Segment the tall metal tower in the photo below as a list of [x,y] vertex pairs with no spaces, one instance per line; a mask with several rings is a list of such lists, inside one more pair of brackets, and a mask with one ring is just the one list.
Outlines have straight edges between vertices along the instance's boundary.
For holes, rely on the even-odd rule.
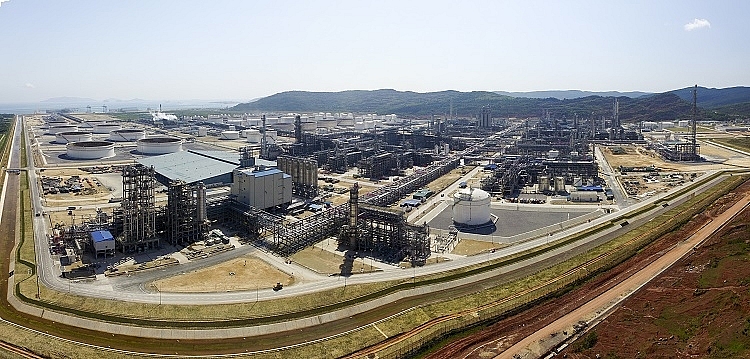
[[261,136],[261,149],[260,158],[265,159],[267,159],[267,148],[266,127],[266,116],[262,114],[261,121],[262,119]]
[[296,143],[301,143],[302,141],[302,132],[301,117],[300,115],[296,115],[294,124],[295,136]]
[[691,121],[692,122],[691,131],[691,153],[693,157],[693,160],[697,160],[698,153],[697,152],[697,138],[696,140],[697,134],[697,83],[693,90],[693,101]]

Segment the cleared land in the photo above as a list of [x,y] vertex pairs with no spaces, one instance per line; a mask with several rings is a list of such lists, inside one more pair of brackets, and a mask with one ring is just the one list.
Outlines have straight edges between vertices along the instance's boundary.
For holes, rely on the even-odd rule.
[[750,300],[750,264],[750,241],[750,225],[750,210],[746,210],[691,254],[670,268],[631,298],[587,335],[588,340],[578,340],[566,353],[572,358],[660,358],[673,357],[679,352],[681,357],[750,358],[750,314],[746,305]]
[[[309,247],[291,256],[291,259],[297,263],[320,274],[345,274],[348,265],[346,265],[347,259],[341,255],[315,247]],[[367,273],[380,270],[378,268],[366,263],[358,258],[353,260],[351,267],[351,274],[362,273]]]
[[294,283],[294,277],[270,265],[264,261],[251,255],[248,255],[210,267],[156,281],[151,285],[162,292],[219,292],[248,290],[260,288],[265,289],[273,287],[278,282],[286,286]]

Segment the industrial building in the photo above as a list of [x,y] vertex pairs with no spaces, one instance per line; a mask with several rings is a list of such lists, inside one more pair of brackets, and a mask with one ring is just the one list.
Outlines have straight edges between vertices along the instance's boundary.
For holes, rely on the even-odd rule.
[[207,151],[190,150],[156,156],[140,158],[137,162],[145,166],[154,168],[157,180],[166,186],[173,181],[181,181],[191,185],[202,181],[205,185],[224,184],[232,184],[232,172],[240,165],[239,154],[223,151]]
[[234,179],[231,188],[231,194],[234,199],[242,204],[264,210],[269,209],[286,207],[292,202],[292,177],[278,169],[241,168],[234,170],[233,175]]

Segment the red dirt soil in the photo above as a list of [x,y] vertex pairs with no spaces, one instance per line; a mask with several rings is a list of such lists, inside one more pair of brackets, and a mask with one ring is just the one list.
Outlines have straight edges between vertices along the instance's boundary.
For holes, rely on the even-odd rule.
[[[737,332],[750,334],[750,322],[746,321],[750,307],[746,304],[750,298],[747,287],[750,282],[750,267],[745,261],[750,261],[750,226],[742,225],[750,220],[750,211],[746,210],[724,229],[745,238],[740,243],[747,248],[735,249],[741,253],[744,259],[735,258],[724,261],[718,253],[712,253],[713,257],[701,258],[700,254],[717,246],[718,239],[727,235],[714,236],[697,251],[663,274],[629,300],[606,320],[592,330],[597,333],[598,341],[593,348],[579,352],[572,351],[579,346],[576,342],[566,351],[567,357],[595,358],[598,353],[603,358],[635,358],[640,350],[642,358],[662,357],[667,358],[682,357],[675,348],[661,352],[650,348],[667,349],[665,338],[672,336],[668,330],[656,331],[658,325],[645,326],[645,321],[673,323],[659,319],[659,300],[671,301],[679,304],[682,297],[693,299],[703,304],[690,307],[681,304],[674,314],[665,313],[669,318],[687,319],[687,315],[700,313],[704,309],[711,309],[717,299],[728,305],[740,305],[732,311],[722,306],[728,318],[733,317],[737,320],[733,325]],[[750,190],[750,182],[746,182],[734,191],[719,199],[706,211],[694,217],[680,229],[662,237],[625,262],[605,273],[601,274],[567,294],[550,300],[518,314],[501,320],[471,335],[452,342],[426,357],[432,359],[447,358],[486,358],[493,357],[527,336],[595,297],[650,263],[664,251],[694,232],[717,214],[729,207]],[[699,325],[706,337],[716,337],[716,330],[729,328],[729,322],[712,324],[713,317],[701,314],[704,319]],[[683,342],[685,350],[698,347],[704,349],[717,345],[693,336]],[[722,289],[713,282],[706,284],[706,293],[695,292],[695,283],[702,275],[716,277]],[[705,269],[714,257],[718,258],[717,268]],[[620,319],[624,313],[630,315],[631,320],[627,323]],[[679,333],[669,340],[675,342],[684,335]],[[730,275],[724,273],[724,268],[732,267]],[[750,341],[744,346],[750,350]],[[735,345],[734,341],[722,345]],[[693,297],[694,292],[703,294]],[[623,323],[615,327],[612,323]]]

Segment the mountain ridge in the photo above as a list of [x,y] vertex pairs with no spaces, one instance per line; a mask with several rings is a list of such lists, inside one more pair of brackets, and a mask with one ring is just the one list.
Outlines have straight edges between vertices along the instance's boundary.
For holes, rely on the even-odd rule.
[[[494,92],[482,91],[462,92],[451,90],[423,93],[385,89],[379,90],[353,90],[329,92],[287,91],[262,98],[252,102],[238,104],[229,110],[248,112],[258,111],[279,112],[342,112],[395,114],[405,117],[427,117],[433,115],[447,115],[452,108],[454,114],[463,117],[476,117],[483,106],[489,105],[494,117],[527,117],[542,116],[546,112],[563,118],[612,116],[614,99],[617,98],[620,104],[619,117],[624,122],[649,120],[654,121],[690,118],[692,104],[673,92],[646,95],[635,98],[624,96],[613,97],[591,96],[569,99],[512,97]],[[728,120],[732,117],[722,112],[700,109],[700,118],[706,120]],[[742,113],[746,107],[735,107]],[[742,96],[736,96],[735,102],[742,100]],[[749,94],[746,102],[750,102]]]

